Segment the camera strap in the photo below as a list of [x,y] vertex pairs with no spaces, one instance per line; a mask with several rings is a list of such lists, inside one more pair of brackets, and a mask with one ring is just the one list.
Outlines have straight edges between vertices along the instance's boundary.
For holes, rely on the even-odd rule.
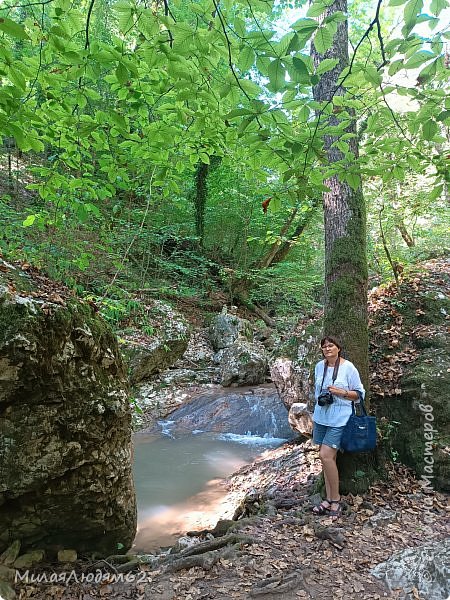
[[[332,384],[334,384],[338,374],[340,362],[340,358],[339,356],[334,366],[332,378]],[[320,391],[322,391],[325,378],[328,367],[329,366],[327,361],[325,359],[324,364],[324,368]]]

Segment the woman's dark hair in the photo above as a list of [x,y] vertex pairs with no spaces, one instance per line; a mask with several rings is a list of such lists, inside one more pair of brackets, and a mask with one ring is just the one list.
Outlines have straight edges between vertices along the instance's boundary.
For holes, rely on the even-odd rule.
[[341,356],[342,348],[342,346],[340,342],[335,338],[331,336],[325,336],[320,342],[320,347],[322,348],[326,342],[332,343],[333,344],[339,348],[339,351],[338,356]]

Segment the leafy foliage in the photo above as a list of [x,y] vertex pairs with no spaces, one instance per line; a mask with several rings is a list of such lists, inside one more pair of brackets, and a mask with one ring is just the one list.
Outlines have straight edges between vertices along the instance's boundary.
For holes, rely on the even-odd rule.
[[[253,300],[279,305],[281,293],[288,307],[314,301],[319,273],[321,228],[316,218],[291,248],[289,261],[263,273],[257,264],[272,247],[291,241],[297,217],[310,208],[326,188],[323,181],[335,174],[355,189],[362,183],[373,194],[372,263],[376,272],[388,273],[380,250],[376,216],[380,207],[375,190],[382,190],[388,236],[396,259],[404,263],[425,250],[433,233],[429,219],[442,232],[444,199],[448,188],[448,134],[450,107],[446,86],[449,66],[444,44],[449,37],[440,15],[449,8],[447,0],[433,0],[426,15],[421,0],[391,0],[389,7],[353,5],[350,16],[338,12],[319,20],[329,4],[320,0],[299,11],[294,21],[280,33],[284,5],[256,0],[231,2],[173,0],[165,7],[128,0],[71,3],[67,0],[32,3],[21,0],[9,8],[5,1],[0,7],[0,131],[4,140],[4,156],[27,162],[27,200],[18,203],[11,188],[15,170],[6,165],[1,213],[4,224],[1,251],[30,260],[72,285],[100,294],[122,288],[178,288],[176,293],[204,295],[227,279],[223,267],[254,282]],[[326,55],[340,27],[348,18],[354,50],[349,67],[342,73],[339,92],[320,104],[312,98],[312,87],[339,65]],[[210,164],[214,156],[222,161],[209,175],[204,250],[197,245],[192,200],[194,177],[198,163]],[[422,242],[412,251],[400,242],[390,191],[400,185],[404,220]],[[342,158],[330,166],[324,152],[324,140],[332,134]],[[357,117],[360,158],[355,159],[348,125]],[[317,66],[308,54],[311,42],[323,58]],[[262,200],[272,197],[267,215],[261,209]],[[329,115],[339,115],[339,124],[329,125]],[[177,249],[169,255],[165,250],[175,239]],[[420,194],[412,183],[423,177]],[[401,27],[390,26],[400,17]]]

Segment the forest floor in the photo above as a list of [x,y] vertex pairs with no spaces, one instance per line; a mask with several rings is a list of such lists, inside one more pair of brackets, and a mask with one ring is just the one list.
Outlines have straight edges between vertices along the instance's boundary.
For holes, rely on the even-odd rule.
[[[20,600],[30,599],[93,600],[104,598],[142,600],[162,600],[239,599],[256,598],[290,600],[301,598],[316,600],[375,600],[383,598],[405,598],[404,590],[388,590],[381,581],[370,575],[370,569],[392,556],[396,551],[446,538],[446,501],[443,495],[435,493],[424,502],[424,493],[419,483],[406,468],[399,466],[391,468],[386,481],[372,486],[366,495],[345,497],[344,515],[335,523],[326,517],[316,517],[311,512],[312,485],[320,469],[317,450],[309,442],[302,444],[288,443],[277,449],[268,451],[252,465],[245,466],[229,480],[230,501],[238,504],[237,515],[242,516],[236,523],[232,533],[222,535],[224,542],[234,535],[236,544],[230,552],[213,551],[218,557],[179,571],[171,562],[152,567],[143,563],[132,572],[117,574],[105,561],[96,563],[80,561],[76,564],[38,568],[34,573],[59,573],[61,583],[43,584],[21,583],[16,589]],[[194,543],[219,544],[221,539],[205,533],[199,538],[191,538]],[[76,574],[67,586],[61,580],[73,569]],[[419,600],[420,594],[413,588],[407,597]],[[245,500],[239,505],[237,501],[245,495]],[[266,513],[257,513],[264,505]]]
[[[375,600],[383,598],[399,598],[421,599],[417,589],[411,588],[406,597],[404,589],[390,590],[370,573],[372,568],[404,549],[443,539],[448,535],[448,503],[445,495],[437,493],[427,494],[409,469],[400,465],[389,465],[385,481],[376,483],[364,495],[343,497],[343,516],[336,523],[326,516],[318,517],[311,512],[315,486],[320,472],[318,450],[308,441],[304,443],[291,442],[263,454],[251,465],[245,466],[228,479],[224,495],[235,511],[232,529],[224,521],[223,530],[182,537],[174,552],[140,557],[140,563],[133,569],[106,561],[95,562],[83,560],[71,564],[40,566],[29,572],[47,576],[47,582],[22,582],[14,586],[19,600],[31,599],[94,600],[101,598],[141,600],[158,600],[243,599],[254,598],[292,600],[299,598],[315,600]],[[195,364],[197,355],[211,358],[202,324],[197,322],[192,345],[165,382],[165,375],[155,378],[154,389],[160,391],[147,406],[143,426],[169,412],[187,397],[204,386],[202,382],[177,384],[176,376]],[[373,384],[377,385],[384,377],[380,371]],[[195,548],[210,552],[195,554]]]

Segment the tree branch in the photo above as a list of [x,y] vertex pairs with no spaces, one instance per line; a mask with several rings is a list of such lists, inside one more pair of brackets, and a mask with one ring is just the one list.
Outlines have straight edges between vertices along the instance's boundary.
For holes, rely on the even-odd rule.
[[231,42],[228,36],[223,18],[220,10],[216,0],[213,0],[213,4],[215,9],[215,13],[216,13],[220,21],[223,33],[227,44],[228,56],[228,62],[232,73],[239,87],[249,101],[251,101],[250,97],[242,87],[239,79],[236,73],[233,65],[231,47]]
[[90,44],[89,37],[89,30],[91,17],[93,8],[95,1],[96,0],[91,0],[89,5],[87,17],[86,21],[85,36],[85,45],[84,50],[88,49]]

